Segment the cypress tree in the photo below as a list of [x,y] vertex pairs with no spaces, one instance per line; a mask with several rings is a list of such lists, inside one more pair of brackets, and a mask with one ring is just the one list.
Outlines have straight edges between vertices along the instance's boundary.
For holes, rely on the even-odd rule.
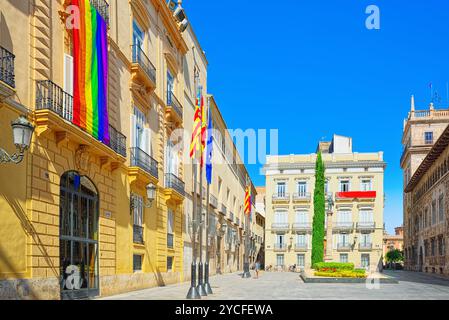
[[313,231],[312,238],[312,267],[317,263],[324,261],[324,251],[325,221],[325,201],[324,186],[325,182],[324,173],[324,164],[322,160],[321,152],[318,152],[316,163],[315,178],[314,201]]

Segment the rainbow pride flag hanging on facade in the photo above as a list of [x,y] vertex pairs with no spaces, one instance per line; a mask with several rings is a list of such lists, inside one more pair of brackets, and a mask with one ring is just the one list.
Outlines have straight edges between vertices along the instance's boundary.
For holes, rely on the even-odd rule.
[[106,144],[110,143],[107,102],[108,73],[107,23],[95,8],[91,5],[90,0],[72,0],[72,5],[78,7],[80,15],[79,24],[80,28],[73,28],[74,83],[74,92],[73,123],[83,129],[97,139]]

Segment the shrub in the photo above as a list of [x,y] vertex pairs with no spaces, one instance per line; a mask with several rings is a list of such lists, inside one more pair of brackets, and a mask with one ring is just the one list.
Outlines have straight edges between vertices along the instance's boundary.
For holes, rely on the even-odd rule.
[[366,274],[364,273],[345,270],[338,272],[327,272],[317,271],[313,274],[316,276],[324,277],[339,278],[366,278]]
[[333,270],[335,272],[343,270],[354,270],[354,264],[352,263],[346,263],[328,262],[321,262],[313,265],[313,269],[319,271],[329,271]]

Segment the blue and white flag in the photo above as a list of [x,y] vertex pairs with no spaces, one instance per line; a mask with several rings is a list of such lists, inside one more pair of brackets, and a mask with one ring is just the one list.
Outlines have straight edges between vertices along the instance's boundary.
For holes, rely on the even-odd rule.
[[212,164],[213,142],[213,134],[211,110],[210,106],[209,105],[208,116],[208,121],[207,130],[208,134],[206,148],[206,179],[208,184],[211,185],[212,183]]

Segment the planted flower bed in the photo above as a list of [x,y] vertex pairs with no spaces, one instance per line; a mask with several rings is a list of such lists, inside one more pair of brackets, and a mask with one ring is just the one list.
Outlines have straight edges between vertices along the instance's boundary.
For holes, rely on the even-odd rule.
[[365,269],[355,269],[354,264],[350,263],[339,263],[329,262],[331,263],[321,262],[323,263],[318,263],[313,266],[314,271],[315,269],[314,275],[320,277],[346,278],[365,278],[367,277]]

